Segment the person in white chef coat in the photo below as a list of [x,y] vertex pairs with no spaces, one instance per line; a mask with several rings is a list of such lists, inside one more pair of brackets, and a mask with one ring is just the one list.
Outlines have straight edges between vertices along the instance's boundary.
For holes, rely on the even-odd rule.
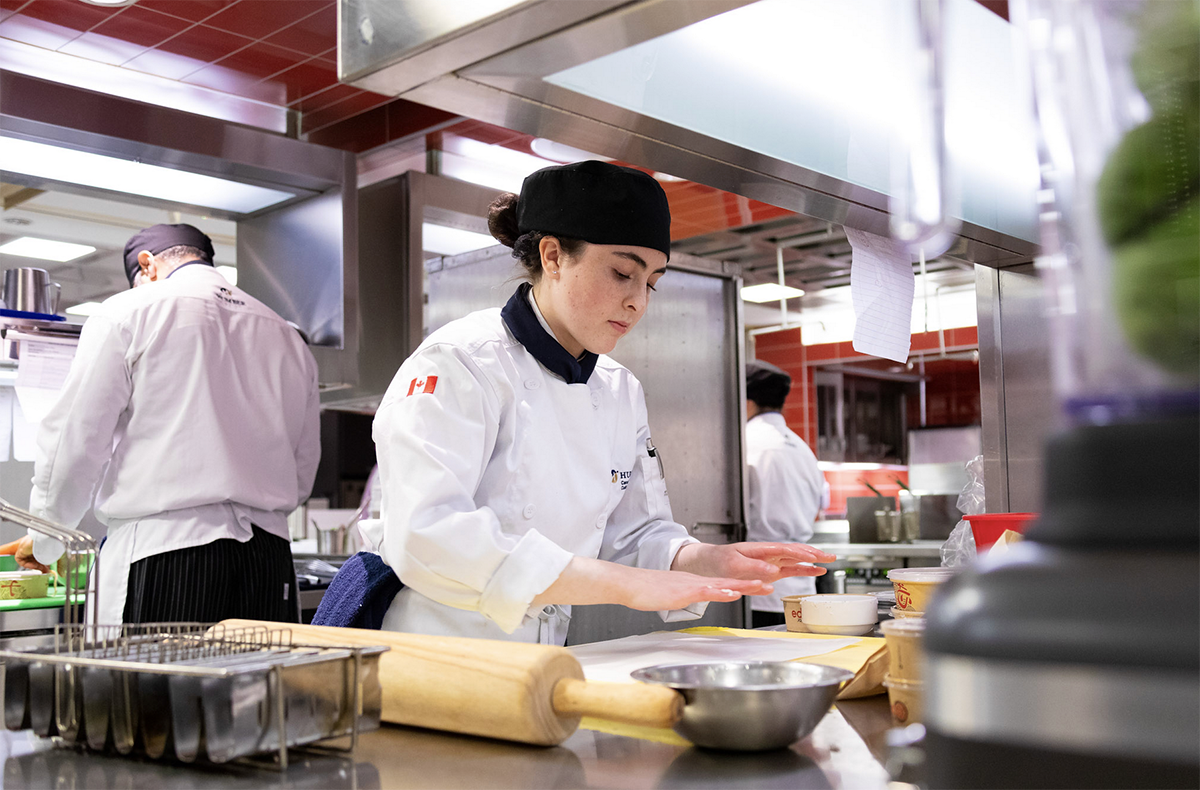
[[780,578],[824,573],[809,563],[835,559],[809,546],[779,543],[701,544],[672,518],[661,464],[649,430],[642,387],[631,372],[605,355],[643,318],[657,281],[666,274],[670,248],[670,215],[665,193],[654,179],[642,171],[593,161],[542,169],[526,178],[520,196],[504,194],[492,205],[488,223],[494,237],[514,251],[527,276],[503,308],[476,312],[434,331],[399,369],[372,423],[380,472],[381,518],[360,523],[364,538],[404,582],[381,621],[386,630],[564,644],[572,604],[619,604],[660,614],[667,621],[698,618],[708,603],[767,593]]
[[[124,251],[131,290],[109,297],[83,327],[78,348],[60,398],[39,426],[31,511],[64,526],[75,527],[90,507],[107,531],[99,556],[98,622],[218,621],[227,617],[296,621],[298,610],[286,515],[310,494],[320,455],[317,374],[314,358],[293,327],[257,300],[232,285],[214,268],[211,239],[190,224],[153,225],[132,236]],[[17,561],[28,567],[47,567],[63,553],[61,543],[36,535],[18,550]]]
[[[828,486],[811,449],[798,435],[788,428],[781,411],[791,387],[791,377],[779,367],[760,360],[751,360],[746,366],[747,425],[746,434],[748,477],[748,539],[760,541],[806,541],[811,538],[820,509],[828,505]],[[770,594],[754,597],[751,603],[753,624],[755,628],[785,623],[782,596],[815,594],[814,578],[794,577],[780,580]]]

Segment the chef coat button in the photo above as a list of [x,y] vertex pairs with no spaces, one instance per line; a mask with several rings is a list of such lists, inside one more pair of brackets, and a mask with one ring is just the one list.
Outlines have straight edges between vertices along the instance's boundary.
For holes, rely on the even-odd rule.
[[534,515],[536,509],[533,504],[527,504],[523,510],[523,514],[526,519],[531,519]]
[[602,515],[597,518],[596,525],[597,529],[602,529],[605,527],[607,520],[607,516]]
[[600,403],[601,399],[601,394],[597,391],[592,391],[591,396],[591,400],[594,406],[594,407],[598,407]]
[[524,385],[526,389],[533,390],[539,388],[540,384],[538,380],[535,379],[525,380]]

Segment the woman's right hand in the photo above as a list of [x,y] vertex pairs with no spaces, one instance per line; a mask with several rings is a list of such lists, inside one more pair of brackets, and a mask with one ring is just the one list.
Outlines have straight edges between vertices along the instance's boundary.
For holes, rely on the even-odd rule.
[[598,604],[617,604],[643,611],[663,611],[683,608],[694,603],[735,601],[744,595],[768,594],[773,590],[771,585],[756,579],[748,580],[702,576],[686,572],[643,569],[595,559],[574,557],[555,582],[533,600],[534,605],[560,604],[573,605]]

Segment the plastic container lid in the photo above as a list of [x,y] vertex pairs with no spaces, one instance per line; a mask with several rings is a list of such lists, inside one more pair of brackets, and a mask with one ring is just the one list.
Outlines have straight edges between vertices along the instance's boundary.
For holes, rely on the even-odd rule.
[[893,606],[890,611],[891,615],[893,619],[920,619],[924,617],[924,612],[919,610],[903,609]]
[[889,675],[885,675],[882,684],[885,688],[895,688],[899,690],[908,690],[917,691],[922,690],[924,686],[924,682],[920,680],[906,680],[898,678],[893,678]]
[[888,579],[892,581],[923,583],[941,583],[955,576],[960,570],[953,568],[930,567],[928,568],[904,568],[890,570],[887,575]]
[[885,635],[890,634],[898,636],[919,636],[923,635],[925,628],[925,620],[922,618],[909,618],[887,620],[880,624],[880,629]]
[[983,551],[995,544],[1006,530],[1011,530],[1023,534],[1030,521],[1038,516],[1034,513],[995,513],[987,514],[964,515],[964,519],[969,522],[976,545],[977,551]]
[[22,579],[34,576],[39,576],[44,575],[42,571],[31,569],[26,570],[8,571],[0,572],[0,580]]

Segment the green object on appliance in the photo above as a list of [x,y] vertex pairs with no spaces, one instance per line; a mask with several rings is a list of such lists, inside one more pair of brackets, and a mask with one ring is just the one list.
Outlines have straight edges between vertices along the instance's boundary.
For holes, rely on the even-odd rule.
[[1195,3],[1148,3],[1145,8],[1132,66],[1137,85],[1154,111],[1149,121],[1129,131],[1110,155],[1096,185],[1097,214],[1101,230],[1112,251],[1112,297],[1115,314],[1132,349],[1166,371],[1190,380],[1200,378],[1200,7]]

